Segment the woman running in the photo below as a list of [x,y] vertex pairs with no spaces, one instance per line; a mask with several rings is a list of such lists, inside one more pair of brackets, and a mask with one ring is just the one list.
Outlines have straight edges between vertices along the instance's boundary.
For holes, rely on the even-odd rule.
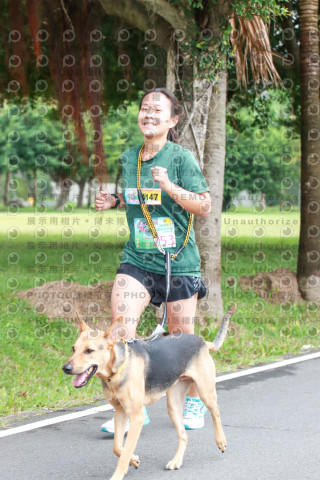
[[[156,88],[144,94],[140,102],[138,118],[138,126],[144,137],[144,143],[123,152],[121,156],[122,172],[122,194],[110,194],[106,191],[101,191],[96,197],[95,202],[96,210],[100,211],[112,208],[125,208],[130,237],[123,250],[121,262],[114,282],[111,299],[112,322],[123,315],[126,333],[125,338],[134,338],[139,320],[142,313],[150,302],[158,307],[165,301],[166,283],[164,255],[157,248],[141,209],[137,192],[137,184],[138,160],[140,155],[140,178],[142,192],[164,251],[175,253],[185,240],[189,225],[190,214],[205,216],[209,215],[211,208],[209,189],[195,157],[191,151],[177,143],[177,134],[174,128],[179,119],[179,101],[167,88]],[[170,334],[181,332],[193,334],[197,300],[206,295],[206,289],[201,278],[201,265],[199,252],[195,240],[194,231],[192,225],[186,246],[171,263],[171,288],[167,305],[167,323]],[[186,429],[197,429],[203,427],[206,408],[198,395],[196,387],[192,384],[187,395],[184,414],[184,424]],[[101,430],[114,434],[114,419],[102,424]],[[150,422],[145,408],[145,425]]]

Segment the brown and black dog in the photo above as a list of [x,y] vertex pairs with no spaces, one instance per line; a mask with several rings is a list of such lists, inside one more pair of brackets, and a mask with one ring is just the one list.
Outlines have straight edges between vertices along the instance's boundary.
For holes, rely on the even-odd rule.
[[[217,351],[222,345],[226,335],[229,321],[236,308],[234,304],[223,318],[217,335],[214,342],[207,342],[194,334],[177,334],[165,336],[157,340],[129,342],[119,339],[122,323],[117,322],[107,331],[93,330],[80,319],[80,334],[73,347],[73,355],[63,367],[64,372],[75,376],[72,384],[78,388],[84,386],[93,375],[101,378],[104,395],[109,403],[115,408],[115,430],[113,451],[120,458],[111,480],[122,480],[126,474],[130,463],[134,468],[139,466],[139,458],[134,452],[144,421],[143,406],[154,403],[166,393],[169,416],[177,431],[178,437],[178,448],[172,460],[166,465],[166,469],[173,470],[181,467],[187,444],[187,435],[182,421],[185,397],[191,383],[195,382],[200,397],[211,413],[214,425],[216,444],[223,453],[226,448],[226,440],[221,423],[215,385],[215,366],[209,351]],[[123,447],[123,442],[127,420],[131,420],[128,435]]]

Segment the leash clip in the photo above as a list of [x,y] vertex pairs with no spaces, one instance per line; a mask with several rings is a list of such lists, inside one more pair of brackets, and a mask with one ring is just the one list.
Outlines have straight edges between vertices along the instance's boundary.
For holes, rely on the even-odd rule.
[[156,246],[160,252],[164,255],[166,255],[166,252],[163,247],[159,238],[160,237],[156,237],[154,240],[154,241],[156,245]]
[[145,199],[144,201],[143,195],[141,189],[142,188],[137,188],[137,191],[140,204],[145,204]]
[[165,333],[165,329],[163,328],[161,324],[158,324],[157,326],[150,336],[144,339],[144,341],[152,341],[157,339],[160,338],[163,333]]

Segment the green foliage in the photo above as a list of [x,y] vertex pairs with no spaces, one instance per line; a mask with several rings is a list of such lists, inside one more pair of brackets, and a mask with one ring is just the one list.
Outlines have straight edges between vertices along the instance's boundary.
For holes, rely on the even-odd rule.
[[189,5],[194,8],[196,8],[203,9],[202,0],[188,0]]
[[67,147],[62,140],[62,136],[63,130],[61,122],[53,119],[54,108],[49,108],[39,100],[35,108],[32,108],[31,103],[19,104],[7,103],[0,111],[0,126],[2,133],[0,147],[0,168],[4,171],[8,170],[14,172],[18,170],[25,171],[37,169],[47,171],[48,165],[59,165],[57,159],[59,155],[68,153]]
[[116,172],[121,173],[120,156],[123,151],[134,146],[142,144],[144,140],[142,135],[137,125],[137,119],[139,111],[139,107],[137,103],[133,103],[126,101],[117,108],[110,108],[107,119],[107,125],[109,126],[118,125],[118,129],[114,137],[114,141],[117,142],[118,154],[115,163],[112,163],[112,173]]
[[[274,90],[255,90],[250,87],[245,94],[235,93],[228,104],[227,115],[227,146],[224,203],[228,203],[232,195],[246,188],[249,192],[262,192],[280,199],[289,190],[281,185],[281,181],[286,178],[291,179],[295,189],[299,179],[299,141],[295,131],[297,127],[297,115],[292,110],[292,99],[288,91]],[[47,187],[41,187],[49,184],[49,174],[52,179],[69,178],[76,182],[92,178],[94,174],[90,156],[89,166],[83,161],[76,138],[73,141],[73,151],[69,151],[63,139],[64,130],[54,106],[48,107],[40,99],[32,108],[29,103],[21,107],[9,104],[0,111],[0,127],[3,133],[0,139],[0,173],[5,173],[8,168],[21,187],[17,190],[24,197],[32,192],[33,171],[38,170],[39,196],[43,197],[49,193]],[[137,103],[124,102],[118,109],[111,107],[102,126],[104,148],[107,154],[107,161],[110,178],[114,180],[120,168],[118,160],[123,150],[143,142],[143,138],[137,126],[138,107]],[[92,141],[90,117],[84,114],[84,120],[88,141],[88,152],[91,156]],[[18,174],[18,170],[25,174],[26,181],[22,181]],[[255,182],[257,178],[262,179],[261,183]]]
[[[103,66],[104,82],[103,87],[104,102],[108,109],[112,106],[115,110],[119,105],[129,102],[137,102],[140,96],[140,92],[143,91],[146,78],[153,80],[159,85],[165,85],[166,80],[165,73],[166,52],[165,52],[153,42],[148,40],[147,34],[136,28],[128,27],[124,25],[123,20],[114,16],[105,15],[102,11],[102,17],[101,28],[105,41],[102,42],[101,53],[103,60]],[[155,64],[150,68],[145,58],[149,55],[153,55],[157,60]],[[119,65],[119,55],[126,55],[129,59],[129,67],[124,60],[123,66]]]
[[[55,181],[62,179],[70,179],[77,183],[89,180],[95,176],[94,167],[92,124],[89,114],[83,115],[87,139],[88,162],[83,158],[78,139],[74,131],[73,125],[68,124],[64,126],[61,122],[55,105],[48,105],[43,98],[32,103],[28,102],[23,105],[6,104],[0,111],[0,126],[2,133],[0,140],[0,175],[10,171],[12,180],[16,179],[19,186],[13,196],[19,194],[25,198],[32,193],[34,171],[38,179],[38,194],[41,199],[49,194],[49,177]],[[118,161],[123,150],[143,142],[143,138],[137,126],[138,104],[126,101],[116,108],[110,107],[102,125],[103,145],[106,155],[109,177],[111,181],[115,179],[119,168]],[[72,137],[69,147],[66,139],[66,129]]]
[[279,0],[272,0],[268,1],[264,0],[255,0],[254,3],[249,0],[239,0],[230,3],[238,16],[244,16],[250,20],[254,15],[258,15],[266,21],[268,21],[270,17],[277,16],[287,16],[291,14],[288,9],[288,8],[283,5],[285,3],[289,3],[289,0],[284,0],[279,2]]
[[300,146],[299,137],[295,132],[293,128],[295,117],[292,111],[291,98],[287,92],[276,90],[263,91],[259,94],[250,90],[244,95],[234,95],[228,105],[227,122],[227,133],[224,204],[228,203],[232,195],[236,194],[245,189],[251,193],[265,193],[269,197],[274,198],[273,203],[279,204],[284,200],[289,200],[297,203],[297,193],[300,176]]

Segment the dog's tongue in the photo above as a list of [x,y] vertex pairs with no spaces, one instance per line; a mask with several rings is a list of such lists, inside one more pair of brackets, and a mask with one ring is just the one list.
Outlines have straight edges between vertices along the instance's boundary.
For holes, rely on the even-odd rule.
[[74,387],[81,387],[84,383],[88,375],[88,371],[86,371],[82,373],[78,375],[77,375],[73,378],[72,383]]

